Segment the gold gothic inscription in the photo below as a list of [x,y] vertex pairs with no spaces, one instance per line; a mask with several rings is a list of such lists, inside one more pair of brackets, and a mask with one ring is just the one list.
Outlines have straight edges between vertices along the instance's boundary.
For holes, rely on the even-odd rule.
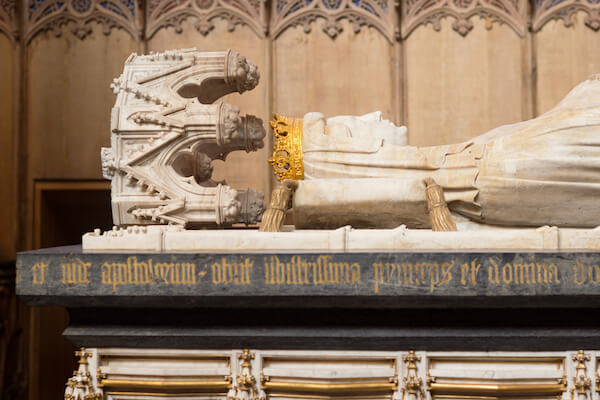
[[187,285],[196,284],[196,267],[195,263],[183,263],[175,262],[167,263],[153,262],[152,257],[144,261],[138,261],[137,257],[132,256],[128,258],[126,263],[112,263],[104,262],[101,267],[102,280],[102,284],[112,286],[114,293],[118,285],[142,285],[155,284],[178,285]]
[[455,265],[455,260],[441,264],[428,262],[416,263],[373,263],[374,275],[374,292],[378,294],[380,286],[385,284],[415,286],[426,285],[430,287],[430,292],[433,292],[435,287],[449,284],[453,278],[452,271]]
[[585,264],[576,259],[575,265],[573,266],[574,278],[574,283],[578,286],[580,286],[587,282],[596,285],[600,285],[600,266],[595,264],[591,265]]
[[[373,263],[374,275],[374,293],[379,293],[381,286],[386,285],[418,287],[423,286],[428,287],[430,292],[434,292],[436,288],[449,285],[454,279],[462,286],[476,287],[481,284],[480,280],[487,280],[490,285],[549,285],[561,283],[558,268],[554,263],[548,263],[533,261],[526,263],[505,263],[501,265],[492,257],[480,261],[476,258],[459,266],[454,260],[442,263],[431,262],[401,263]],[[575,271],[575,283],[579,285],[586,281],[596,284],[600,284],[600,266],[585,266],[576,260]],[[479,274],[486,269],[488,274]],[[597,271],[595,276],[591,271]],[[578,267],[581,272],[577,273]]]
[[76,262],[64,263],[61,264],[62,273],[62,277],[61,282],[66,285],[90,284],[89,275],[89,269],[91,266],[91,262],[83,262],[80,258],[76,258]]
[[269,257],[265,257],[265,284],[270,285],[319,285],[323,284],[344,285],[361,284],[361,268],[359,263],[355,262],[343,262],[337,261],[330,255],[321,255],[317,257],[315,261],[310,261],[306,257],[296,256],[292,256],[289,262],[281,262],[278,256],[274,255]]
[[36,285],[42,285],[46,283],[45,279],[48,268],[48,263],[42,261],[40,262],[35,264],[32,268],[32,274],[33,284]]
[[212,283],[216,285],[247,285],[251,284],[251,277],[253,266],[253,261],[246,257],[243,262],[238,263],[232,262],[227,262],[227,257],[222,257],[222,260],[216,262],[211,265]]
[[[342,257],[332,254],[316,255],[295,255],[288,257],[277,255],[262,256],[264,271],[264,283],[267,287],[284,286],[312,286],[316,285],[357,286],[379,295],[383,288],[407,287],[427,289],[430,293],[442,288],[492,288],[496,286],[554,286],[570,282],[577,287],[585,285],[600,286],[600,265],[587,263],[579,258],[560,268],[554,262],[538,260],[533,257],[525,261],[502,262],[499,258],[482,255],[463,262],[464,258],[449,257],[444,262],[426,261],[372,262],[369,269],[364,268],[358,261],[349,255]],[[46,260],[41,260],[31,266],[31,281],[34,286],[46,285],[50,282],[69,287],[89,285],[94,281],[111,288],[114,294],[119,287],[142,285],[172,285],[251,286],[257,278],[262,281],[262,271],[255,271],[256,258],[250,257],[240,257],[222,256],[207,263],[198,265],[193,262],[163,261],[157,262],[154,257],[130,256],[123,262],[104,261],[93,267],[92,261],[86,262],[83,258],[75,257],[53,266]]]

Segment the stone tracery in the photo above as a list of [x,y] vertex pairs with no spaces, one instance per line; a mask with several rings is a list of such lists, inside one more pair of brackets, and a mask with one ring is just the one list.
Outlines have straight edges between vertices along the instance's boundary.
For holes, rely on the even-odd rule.
[[583,12],[587,14],[584,20],[584,24],[591,29],[595,31],[600,30],[600,3],[596,0],[536,0],[532,26],[533,30],[537,33],[545,24],[551,20],[562,20],[565,26],[569,27],[573,26],[573,21],[574,15],[578,12]]
[[11,41],[15,41],[17,36],[16,11],[16,0],[0,0],[0,31],[8,36]]
[[501,0],[495,1],[487,0],[402,0],[402,38],[407,38],[419,25],[431,23],[437,32],[441,29],[440,19],[450,16],[455,19],[451,27],[464,37],[473,29],[472,17],[478,16],[487,20],[489,25],[494,21],[507,24],[520,36],[525,36],[527,22],[526,17],[527,2],[523,0]]
[[271,34],[275,38],[290,26],[302,25],[308,34],[311,30],[311,24],[318,19],[326,19],[321,29],[333,39],[343,30],[340,20],[347,19],[352,23],[353,31],[358,34],[363,26],[370,26],[376,28],[391,42],[395,36],[394,12],[393,6],[389,0],[276,0],[271,20]]
[[103,33],[108,35],[113,28],[121,28],[128,32],[132,37],[137,38],[140,32],[137,20],[138,0],[72,0],[67,2],[60,0],[30,0],[27,7],[25,29],[25,40],[28,44],[36,34],[45,31],[52,31],[58,38],[62,33],[62,26],[72,23],[71,32],[81,40],[92,32],[90,22],[94,21],[103,25]]
[[146,37],[151,38],[159,29],[166,27],[174,27],[177,34],[182,32],[182,22],[190,17],[195,19],[195,28],[202,34],[206,36],[214,27],[213,19],[222,18],[228,22],[228,30],[233,31],[238,24],[246,24],[260,37],[264,37],[266,30],[264,2],[259,0],[152,0],[148,4],[146,15],[147,19]]

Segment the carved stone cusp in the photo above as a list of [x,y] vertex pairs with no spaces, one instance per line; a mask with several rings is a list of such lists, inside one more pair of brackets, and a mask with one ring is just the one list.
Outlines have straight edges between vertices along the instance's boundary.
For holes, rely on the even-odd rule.
[[251,225],[256,224],[261,221],[265,209],[264,198],[264,194],[260,192],[250,189],[246,190],[239,190],[237,198],[241,205],[240,222],[241,222],[247,225]]
[[264,128],[262,119],[251,115],[240,117],[239,113],[240,111],[238,107],[227,104],[222,104],[220,109],[219,122],[220,120],[217,138],[217,143],[222,147],[227,148],[225,152],[235,150],[246,150],[246,152],[256,151],[264,146],[264,139],[266,132]]
[[225,79],[229,84],[234,83],[239,93],[254,89],[258,85],[260,77],[257,67],[254,63],[250,62],[242,55],[236,52],[230,51],[227,60],[227,71]]
[[218,210],[217,214],[218,218],[217,222],[221,225],[226,225],[235,223],[240,221],[241,211],[241,203],[238,199],[238,192],[229,186],[219,185],[218,197]]
[[245,139],[245,148],[246,152],[251,152],[256,151],[264,147],[264,139],[266,135],[266,132],[263,124],[263,120],[255,116],[251,115],[247,115],[242,118],[242,122],[243,136]]

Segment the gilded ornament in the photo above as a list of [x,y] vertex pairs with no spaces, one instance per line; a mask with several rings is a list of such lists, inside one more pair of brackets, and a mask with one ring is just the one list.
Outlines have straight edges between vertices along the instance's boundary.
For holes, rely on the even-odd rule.
[[303,180],[304,176],[302,152],[302,119],[297,118],[293,119],[276,113],[270,123],[273,130],[275,139],[273,155],[269,158],[269,162],[273,168],[276,176],[280,182],[285,179],[298,180]]

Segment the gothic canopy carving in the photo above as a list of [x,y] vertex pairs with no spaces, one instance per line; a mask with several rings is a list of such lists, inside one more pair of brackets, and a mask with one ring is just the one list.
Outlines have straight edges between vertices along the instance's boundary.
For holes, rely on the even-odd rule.
[[455,31],[465,37],[473,27],[471,17],[478,16],[485,19],[490,27],[493,22],[504,23],[511,27],[519,36],[524,36],[526,29],[526,16],[527,0],[402,0],[402,38],[408,37],[419,25],[431,23],[436,31],[441,30],[440,19],[450,16],[454,19],[452,26]]
[[195,18],[195,28],[205,36],[214,28],[213,19],[222,18],[228,21],[229,30],[233,31],[238,24],[244,24],[248,26],[260,37],[264,37],[266,33],[265,9],[264,0],[149,0],[147,10],[147,20],[146,37],[151,38],[159,29],[170,26],[175,28],[176,33],[181,33],[182,29],[181,23],[188,18]]
[[17,33],[16,12],[15,14],[16,0],[0,0],[0,32],[6,34],[12,42],[16,39]]
[[138,0],[28,0],[28,6],[26,12],[25,39],[27,43],[38,33],[44,31],[52,31],[58,38],[62,33],[61,26],[72,23],[71,32],[81,40],[93,31],[89,22],[95,21],[103,25],[103,32],[108,35],[113,28],[120,28],[126,30],[135,38],[139,37],[139,30],[137,22]]
[[343,29],[340,20],[346,18],[351,22],[355,33],[360,32],[362,26],[372,26],[379,30],[390,42],[395,38],[394,9],[394,2],[390,0],[277,0],[273,2],[274,11],[272,9],[271,30],[272,36],[276,37],[289,27],[299,25],[303,25],[305,32],[311,32],[311,23],[320,18],[326,19],[321,29],[334,39]]
[[547,22],[554,19],[563,20],[565,26],[569,27],[573,25],[573,18],[575,13],[582,11],[587,14],[584,20],[584,24],[595,31],[600,30],[600,1],[596,0],[536,0],[532,27],[535,32],[539,31]]

